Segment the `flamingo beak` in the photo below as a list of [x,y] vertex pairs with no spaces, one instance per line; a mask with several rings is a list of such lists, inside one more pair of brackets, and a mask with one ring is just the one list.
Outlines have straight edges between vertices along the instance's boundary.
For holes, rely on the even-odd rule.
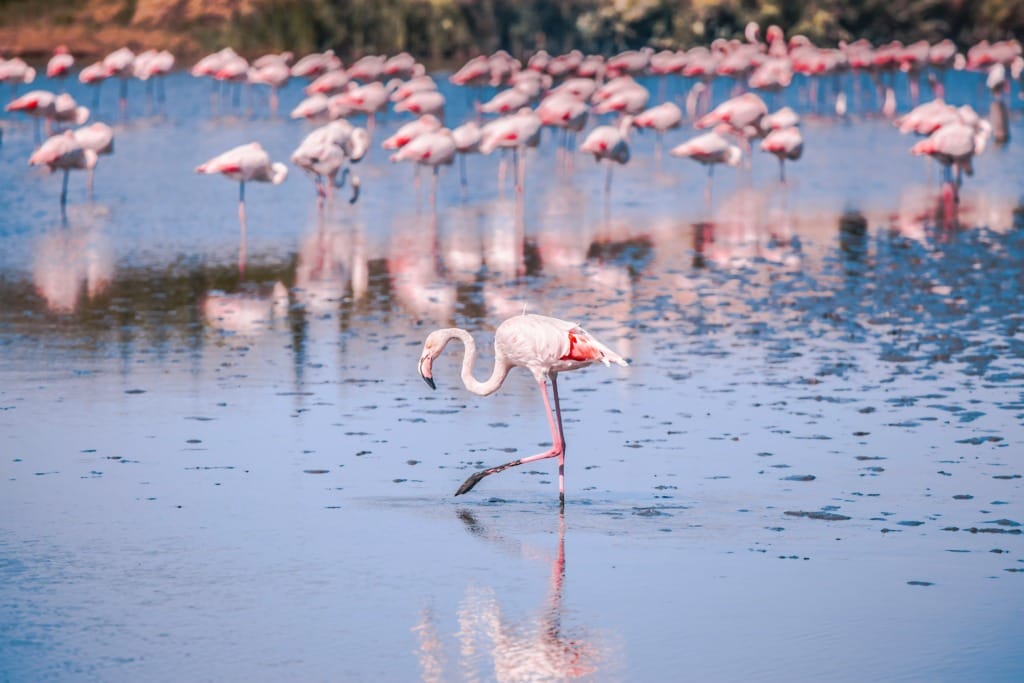
[[418,366],[419,373],[427,385],[432,389],[436,389],[436,385],[431,373],[431,360],[429,356],[421,358],[419,362],[419,368]]

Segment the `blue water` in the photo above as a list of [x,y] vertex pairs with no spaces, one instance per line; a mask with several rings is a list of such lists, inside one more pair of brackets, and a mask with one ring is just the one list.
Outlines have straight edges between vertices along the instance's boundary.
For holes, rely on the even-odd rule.
[[[867,80],[850,118],[837,121],[795,89],[784,96],[804,114],[805,153],[779,186],[775,160],[756,152],[749,172],[718,169],[709,206],[701,166],[656,153],[653,135],[635,135],[630,165],[615,169],[610,197],[603,197],[604,169],[578,154],[571,173],[559,169],[553,135],[528,156],[525,193],[498,184],[498,158],[470,157],[465,189],[456,167],[442,169],[435,211],[430,208],[431,174],[391,164],[379,146],[354,170],[363,181],[360,200],[349,206],[346,188],[319,214],[312,183],[295,168],[282,186],[248,186],[244,274],[234,183],[193,173],[194,166],[237,144],[256,140],[283,162],[312,126],[269,115],[259,92],[211,99],[210,84],[175,73],[163,105],[132,81],[123,115],[112,83],[103,87],[95,116],[116,126],[115,154],[100,161],[93,201],[73,174],[66,221],[59,210],[60,179],[24,165],[34,145],[31,122],[7,119],[0,154],[0,615],[0,680],[646,680],[1017,681],[1024,675],[1022,446],[1024,442],[1024,247],[1021,101],[1012,93],[1011,140],[979,156],[953,215],[942,205],[939,168],[909,154],[910,141],[879,115]],[[434,393],[415,373],[422,340],[435,327],[457,325],[472,331],[484,346],[476,376],[489,372],[491,331],[523,308],[580,322],[632,364],[562,375],[560,385],[568,446],[565,512],[559,515],[555,464],[542,462],[494,475],[462,498],[451,495],[472,470],[544,450],[549,437],[536,387],[527,372],[513,372],[499,393],[482,399],[459,387],[457,347],[436,362]],[[988,110],[978,74],[953,74],[947,99]],[[452,125],[469,116],[471,98],[444,83]],[[406,120],[389,113],[377,122],[376,144]],[[295,82],[280,95],[284,113],[302,98]],[[666,136],[666,149],[695,133],[687,127]],[[666,83],[665,97],[683,96],[687,82]],[[75,83],[72,92],[90,106],[92,93]],[[730,83],[715,84],[715,102],[728,96]]]

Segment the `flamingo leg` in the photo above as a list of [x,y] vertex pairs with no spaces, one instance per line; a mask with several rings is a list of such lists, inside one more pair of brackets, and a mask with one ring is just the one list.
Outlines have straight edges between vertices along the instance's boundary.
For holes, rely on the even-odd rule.
[[543,380],[538,383],[543,399],[548,422],[552,437],[552,446],[549,450],[524,458],[519,459],[500,465],[476,472],[468,477],[456,492],[456,496],[467,493],[481,480],[485,477],[519,465],[554,457],[559,457],[560,504],[564,506],[564,491],[563,480],[565,447],[561,422],[560,409],[557,397],[556,377],[552,376],[552,384],[555,396],[555,402],[556,412],[553,413],[547,390],[547,382]]
[[60,199],[61,212],[62,216],[66,216],[66,210],[67,196],[69,173],[69,169],[65,168]]
[[245,185],[244,182],[240,182],[239,203],[240,237],[240,247],[238,261],[240,276],[244,276],[246,257],[246,241],[247,231],[244,196],[244,189]]

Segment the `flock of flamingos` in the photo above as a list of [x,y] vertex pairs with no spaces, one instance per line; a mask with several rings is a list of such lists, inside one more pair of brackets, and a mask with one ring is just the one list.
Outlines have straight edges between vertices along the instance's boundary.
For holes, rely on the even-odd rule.
[[[229,47],[200,59],[190,70],[193,76],[269,87],[271,110],[277,112],[277,91],[293,78],[309,80],[304,98],[289,116],[324,124],[305,137],[290,161],[313,177],[321,197],[348,177],[348,164],[359,161],[371,146],[376,114],[390,108],[416,117],[383,142],[393,161],[408,161],[437,170],[466,154],[511,150],[515,162],[516,188],[522,190],[526,149],[537,146],[544,126],[561,132],[560,158],[567,159],[592,115],[618,114],[617,123],[592,127],[577,150],[609,165],[605,191],[610,191],[612,166],[629,163],[631,128],[650,129],[660,136],[688,121],[704,132],[669,150],[673,156],[688,157],[708,166],[710,176],[715,164],[736,166],[749,157],[754,143],[779,158],[781,179],[785,160],[799,160],[803,147],[799,115],[787,106],[770,113],[765,99],[791,86],[795,74],[807,75],[812,99],[819,100],[818,88],[830,88],[836,115],[845,116],[848,106],[843,74],[867,72],[875,83],[880,112],[893,118],[896,110],[895,73],[906,73],[913,109],[895,121],[901,131],[927,137],[911,147],[912,154],[930,155],[957,174],[949,186],[954,192],[991,136],[1006,137],[1005,115],[981,116],[968,105],[956,107],[944,101],[944,78],[949,69],[980,71],[997,102],[1006,100],[1011,78],[1021,78],[1024,62],[1019,41],[980,42],[961,54],[952,42],[872,45],[865,40],[821,49],[799,34],[786,39],[778,26],[769,27],[762,42],[757,24],[748,25],[745,40],[719,40],[683,51],[630,50],[607,58],[575,51],[555,56],[540,50],[524,64],[503,51],[471,59],[448,79],[459,87],[501,87],[490,100],[476,103],[477,118],[451,128],[444,126],[445,97],[422,64],[406,52],[391,57],[368,55],[345,67],[333,51],[311,54],[294,61],[291,53],[269,54],[249,62]],[[67,171],[95,168],[99,157],[113,151],[113,130],[103,122],[85,126],[91,113],[62,88],[76,61],[62,45],[47,63],[46,75],[62,83],[61,93],[35,89],[10,101],[5,108],[44,121],[48,134],[55,127],[70,127],[42,142],[28,163],[65,171],[61,205],[67,200]],[[97,88],[105,79],[120,78],[122,107],[130,78],[156,82],[175,68],[174,55],[152,49],[138,54],[122,47],[78,72],[79,82]],[[244,208],[244,183],[253,181],[281,183],[288,173],[285,164],[273,163],[258,142],[230,150],[196,167],[198,173],[223,174],[238,181]],[[651,106],[651,92],[633,77],[641,75],[668,76],[675,74],[695,80],[681,107],[670,100]],[[0,81],[14,85],[33,82],[36,70],[19,58],[0,60]],[[710,109],[711,80],[731,78],[742,93]],[[929,80],[935,98],[919,105],[921,76]],[[366,116],[366,127],[354,126],[349,117]],[[353,177],[353,202],[358,195],[358,179]]]
[[[449,78],[478,97],[482,87],[500,88],[492,98],[476,103],[474,119],[449,129],[444,123],[446,100],[435,80],[412,55],[366,56],[346,67],[332,51],[307,55],[293,62],[292,53],[269,54],[249,62],[229,47],[204,57],[191,67],[191,75],[224,83],[251,84],[269,87],[269,105],[276,114],[278,90],[291,79],[306,79],[305,98],[289,116],[321,124],[303,139],[289,160],[313,179],[321,206],[351,175],[352,203],[358,199],[359,183],[349,165],[361,160],[372,145],[376,115],[389,107],[412,118],[381,143],[393,162],[407,161],[433,170],[432,206],[436,206],[437,171],[467,154],[489,154],[501,148],[512,156],[517,194],[523,191],[527,150],[538,145],[545,126],[559,133],[559,164],[570,166],[577,134],[587,132],[577,151],[608,165],[604,194],[611,192],[612,168],[629,162],[631,129],[653,129],[661,151],[661,135],[688,122],[702,132],[669,150],[670,155],[690,158],[708,167],[708,193],[714,166],[749,164],[754,145],[778,158],[782,183],[785,162],[800,159],[803,148],[799,114],[787,106],[772,111],[765,102],[794,83],[794,73],[806,76],[812,102],[826,101],[838,117],[848,114],[846,74],[868,73],[876,88],[875,105],[905,133],[920,136],[909,152],[934,158],[947,169],[942,195],[955,203],[962,173],[972,174],[972,158],[983,151],[990,138],[1006,140],[1009,84],[1024,71],[1020,42],[982,42],[961,54],[952,42],[874,45],[862,40],[832,48],[819,48],[802,36],[786,37],[772,25],[761,40],[759,26],[748,25],[745,40],[720,40],[684,51],[632,50],[607,58],[574,51],[555,56],[539,51],[524,64],[503,51],[473,58]],[[627,361],[572,322],[526,313],[502,322],[495,334],[495,366],[488,380],[478,381],[472,373],[477,348],[469,332],[454,327],[429,334],[419,361],[419,373],[433,389],[432,364],[453,338],[465,346],[461,376],[467,389],[483,396],[497,391],[512,367],[524,367],[534,375],[542,394],[553,446],[546,451],[472,474],[457,493],[465,493],[484,477],[522,463],[549,458],[558,458],[560,499],[564,501],[564,439],[556,374],[596,363],[625,365]],[[66,206],[69,171],[83,169],[92,174],[100,156],[113,152],[113,129],[104,123],[86,124],[91,112],[63,92],[33,90],[10,101],[5,110],[35,117],[52,134],[30,156],[29,163],[64,171],[61,208]],[[221,174],[239,183],[239,217],[244,235],[246,182],[282,183],[289,167],[273,160],[257,141],[224,152],[194,168],[198,174]],[[128,78],[154,82],[174,69],[175,57],[166,51],[135,54],[124,47],[78,72],[79,81],[95,87],[108,78],[120,78],[123,108]],[[967,105],[956,107],[943,99],[948,69],[977,71],[992,94],[992,109],[986,118]],[[684,76],[694,81],[681,106],[668,99],[651,107],[651,93],[636,76]],[[0,62],[0,81],[31,84],[36,71],[19,58]],[[63,83],[75,67],[72,53],[59,46],[47,66],[46,75]],[[913,109],[896,119],[895,74],[906,73]],[[715,78],[733,79],[738,94],[712,108],[710,83]],[[919,104],[922,77],[929,81],[934,99]],[[590,116],[617,115],[616,122],[588,127]],[[353,125],[348,118],[365,115],[366,126]],[[499,166],[499,184],[504,183],[506,159]]]

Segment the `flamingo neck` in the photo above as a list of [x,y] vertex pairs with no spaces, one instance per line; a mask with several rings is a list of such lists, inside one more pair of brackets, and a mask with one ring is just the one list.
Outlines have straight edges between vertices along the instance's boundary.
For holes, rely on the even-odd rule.
[[461,371],[461,378],[466,389],[477,395],[486,396],[495,392],[502,384],[512,366],[508,364],[502,356],[496,353],[495,364],[490,377],[482,382],[475,378],[473,371],[477,354],[477,349],[475,341],[468,331],[457,328],[447,330],[448,335],[447,340],[458,339],[463,343],[464,353]]

